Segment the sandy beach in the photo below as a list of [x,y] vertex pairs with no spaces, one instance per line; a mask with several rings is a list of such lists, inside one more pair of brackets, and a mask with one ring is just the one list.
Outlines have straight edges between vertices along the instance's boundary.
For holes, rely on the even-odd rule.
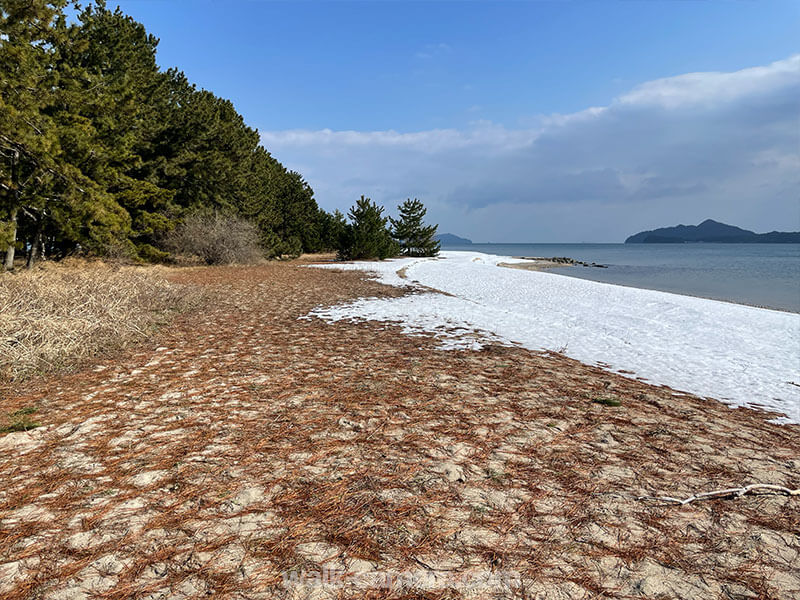
[[171,280],[200,288],[215,299],[203,312],[188,314],[147,344],[66,375],[3,388],[2,413],[37,406],[37,430],[0,435],[0,598],[383,598],[387,599],[500,598],[796,598],[800,593],[800,499],[778,493],[719,498],[678,506],[640,496],[689,496],[696,493],[760,483],[800,488],[800,426],[768,422],[777,415],[684,394],[560,355],[482,339],[478,349],[445,350],[435,333],[404,334],[402,322],[328,322],[312,312],[364,298],[389,299],[420,295],[414,289],[381,285],[363,272],[319,269],[297,261],[256,266],[170,270]]
[[512,263],[506,263],[504,262],[498,263],[498,266],[509,268],[520,269],[534,271],[540,271],[555,268],[562,268],[570,265],[545,259],[538,259],[536,260],[528,260]]
[[589,263],[582,261],[577,261],[569,257],[535,257],[515,256],[513,262],[499,262],[496,266],[533,271],[543,271],[548,269],[578,266],[597,268],[606,268],[605,265],[594,263]]

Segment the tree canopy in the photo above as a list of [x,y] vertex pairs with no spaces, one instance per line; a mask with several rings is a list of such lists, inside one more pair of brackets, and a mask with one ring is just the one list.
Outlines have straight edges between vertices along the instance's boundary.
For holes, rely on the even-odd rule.
[[55,258],[76,251],[121,255],[148,261],[169,259],[165,236],[191,214],[212,212],[240,217],[255,225],[264,254],[270,256],[333,248],[342,226],[341,219],[319,210],[311,188],[299,173],[288,170],[261,145],[258,131],[249,127],[230,101],[196,87],[178,69],[160,70],[156,60],[157,39],[140,24],[119,9],[111,11],[102,0],[87,5],[71,21],[66,14],[67,0],[1,0],[0,11],[0,251],[5,253],[5,266],[12,267],[16,250],[25,250],[32,262],[40,250]]
[[440,243],[435,238],[437,225],[426,226],[423,221],[427,210],[420,201],[415,198],[414,200],[408,199],[398,207],[399,219],[390,219],[392,226],[392,236],[399,243],[403,256],[422,257],[436,256],[440,249]]
[[384,208],[363,195],[348,212],[349,223],[338,210],[332,215],[325,213],[322,218],[326,221],[321,227],[324,237],[322,244],[338,248],[338,258],[342,260],[363,259],[383,259],[399,255],[418,257],[431,257],[439,254],[440,244],[435,238],[438,225],[425,225],[423,220],[426,213],[424,205],[417,199],[408,199],[398,206],[398,219],[383,216]]
[[389,218],[382,215],[384,208],[362,195],[348,213],[351,223],[344,225],[339,243],[339,258],[346,260],[357,259],[370,259],[374,258],[383,259],[396,255],[399,251],[397,244],[392,238],[388,228]]

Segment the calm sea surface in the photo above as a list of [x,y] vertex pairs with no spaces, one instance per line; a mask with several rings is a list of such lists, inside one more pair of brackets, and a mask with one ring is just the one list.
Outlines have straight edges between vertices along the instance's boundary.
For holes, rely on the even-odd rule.
[[465,250],[497,255],[537,257],[567,256],[577,260],[608,265],[607,269],[576,266],[551,270],[550,272],[597,281],[729,301],[796,312],[800,312],[800,244],[535,244],[474,244],[446,246],[443,250]]

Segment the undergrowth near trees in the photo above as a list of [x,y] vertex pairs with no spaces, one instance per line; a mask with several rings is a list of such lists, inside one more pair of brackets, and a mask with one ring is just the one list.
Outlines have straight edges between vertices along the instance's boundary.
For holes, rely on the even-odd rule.
[[[185,256],[196,256],[208,265],[234,264],[253,264],[264,258],[264,254],[259,245],[259,236],[257,228],[245,219],[230,215],[214,215],[192,214],[165,237],[165,245],[174,255]],[[296,251],[298,255],[303,248],[299,247]]]

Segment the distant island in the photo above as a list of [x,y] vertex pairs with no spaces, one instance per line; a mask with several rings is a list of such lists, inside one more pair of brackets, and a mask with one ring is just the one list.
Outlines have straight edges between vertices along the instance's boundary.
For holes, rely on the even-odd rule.
[[436,236],[436,239],[441,242],[441,246],[460,245],[470,245],[473,243],[470,239],[460,237],[450,233],[444,233]]
[[734,226],[708,219],[696,226],[681,225],[640,232],[625,239],[625,244],[642,243],[696,243],[700,242],[713,243],[800,243],[800,232],[774,232],[760,234]]

